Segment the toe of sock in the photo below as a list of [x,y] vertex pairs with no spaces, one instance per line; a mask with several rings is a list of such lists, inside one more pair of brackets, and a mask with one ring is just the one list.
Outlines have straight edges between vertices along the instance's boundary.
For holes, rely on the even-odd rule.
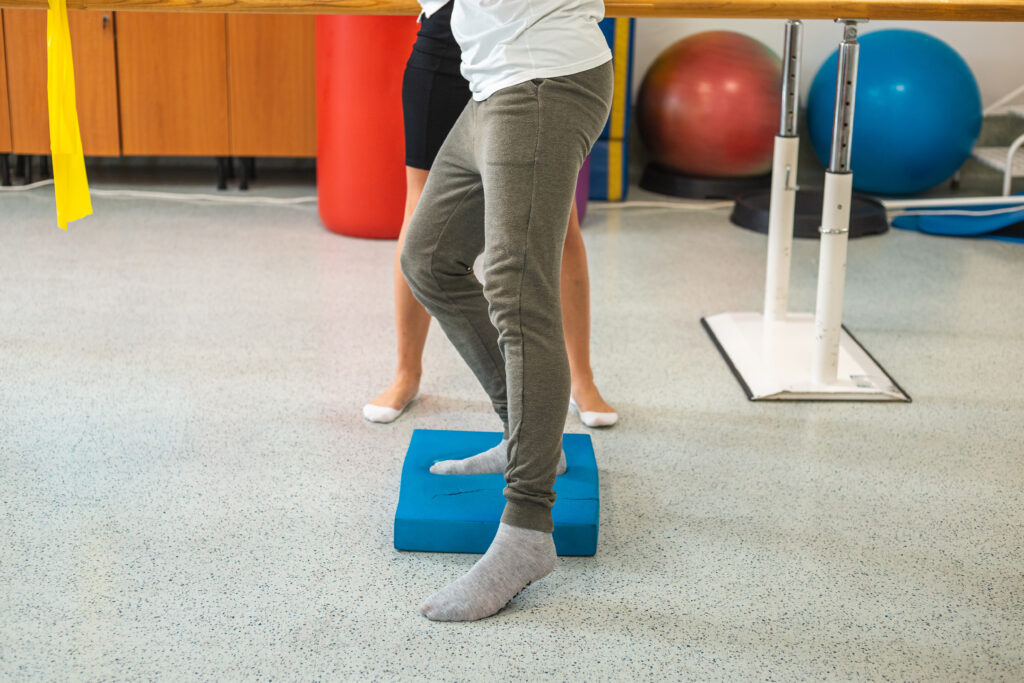
[[613,426],[618,420],[618,415],[614,412],[607,413],[601,412],[585,412],[580,415],[582,423],[589,427],[602,427]]
[[432,621],[445,622],[474,621],[493,615],[499,610],[480,609],[474,605],[453,605],[435,604],[427,602],[421,606],[421,612],[424,616]]
[[396,410],[391,408],[367,403],[363,408],[363,413],[364,419],[372,422],[385,423],[389,423],[393,421],[400,415],[402,411]]
[[427,599],[420,607],[421,613],[427,618],[433,621],[459,621],[464,619],[460,618],[457,612],[453,605],[446,604],[444,600],[435,595]]

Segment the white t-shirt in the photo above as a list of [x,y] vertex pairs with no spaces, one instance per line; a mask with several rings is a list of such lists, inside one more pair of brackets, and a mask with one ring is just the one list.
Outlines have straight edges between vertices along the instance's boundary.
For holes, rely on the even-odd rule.
[[419,0],[427,18],[451,1],[455,3],[451,19],[452,31],[462,51],[461,73],[469,82],[473,100],[484,101],[497,90],[536,78],[549,78],[582,72],[610,61],[612,55],[597,23],[604,17],[604,0]]

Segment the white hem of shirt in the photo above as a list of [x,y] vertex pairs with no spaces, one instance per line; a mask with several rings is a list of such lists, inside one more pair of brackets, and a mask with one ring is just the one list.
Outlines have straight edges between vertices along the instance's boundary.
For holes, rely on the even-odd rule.
[[576,63],[549,68],[518,72],[487,86],[482,92],[472,94],[473,101],[484,101],[499,90],[517,85],[533,79],[542,78],[552,78],[576,74],[602,65],[612,60],[610,49],[603,54]]

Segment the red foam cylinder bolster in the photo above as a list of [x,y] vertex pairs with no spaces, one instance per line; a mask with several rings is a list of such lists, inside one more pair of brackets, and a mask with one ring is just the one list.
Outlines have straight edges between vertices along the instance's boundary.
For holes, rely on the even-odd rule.
[[317,186],[319,215],[327,229],[348,236],[385,239],[395,239],[399,234],[404,213],[406,191],[401,92],[402,76],[418,27],[415,17],[321,15],[316,18],[317,86]]

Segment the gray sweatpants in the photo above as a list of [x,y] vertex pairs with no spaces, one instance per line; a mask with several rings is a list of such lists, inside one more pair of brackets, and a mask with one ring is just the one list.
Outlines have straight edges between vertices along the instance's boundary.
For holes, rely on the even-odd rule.
[[[560,266],[567,225],[577,177],[583,161],[607,121],[612,93],[613,73],[610,63],[573,75],[529,81],[497,91],[483,102],[470,101],[442,146],[408,229],[401,259],[402,270],[415,296],[437,320],[485,389],[509,437],[503,523],[543,531],[552,531],[553,488],[570,392],[570,376],[562,325],[560,297]],[[484,252],[484,287],[473,273],[474,260]]]

